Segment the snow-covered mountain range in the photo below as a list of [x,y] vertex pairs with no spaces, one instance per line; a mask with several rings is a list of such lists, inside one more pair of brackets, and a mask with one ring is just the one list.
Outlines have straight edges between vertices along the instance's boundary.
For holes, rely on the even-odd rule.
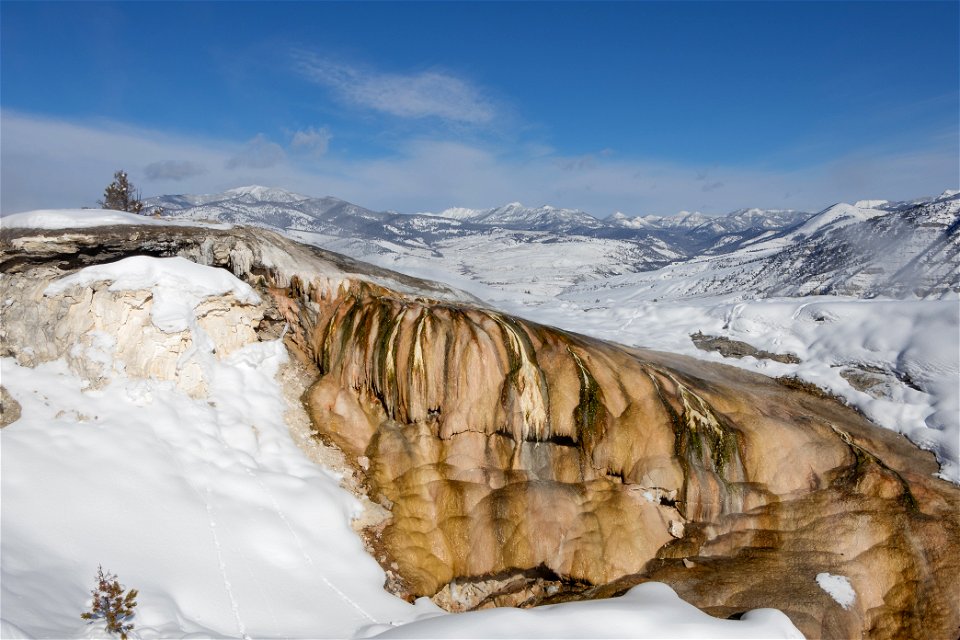
[[277,189],[255,186],[229,190],[221,194],[161,196],[146,203],[162,207],[166,216],[265,226],[382,266],[411,269],[422,274],[520,292],[572,296],[610,288],[625,288],[646,299],[683,298],[736,294],[746,298],[791,295],[839,294],[860,297],[936,297],[958,289],[956,273],[960,265],[960,195],[950,189],[939,196],[903,202],[864,200],[853,204],[839,203],[815,213],[789,210],[741,209],[721,217],[685,212],[669,217],[648,216],[629,218],[619,213],[601,220],[583,211],[546,206],[531,208],[516,202],[492,209],[451,208],[441,212],[409,215],[375,211],[332,197],[314,198]]
[[960,196],[948,191],[943,197],[919,203],[836,204],[792,226],[771,229],[747,240],[737,240],[737,234],[722,235],[721,242],[737,243],[732,250],[718,243],[699,255],[652,272],[629,274],[617,279],[579,285],[579,292],[620,289],[640,299],[686,298],[725,295],[747,298],[780,296],[843,295],[861,298],[890,297],[937,298],[960,287]]

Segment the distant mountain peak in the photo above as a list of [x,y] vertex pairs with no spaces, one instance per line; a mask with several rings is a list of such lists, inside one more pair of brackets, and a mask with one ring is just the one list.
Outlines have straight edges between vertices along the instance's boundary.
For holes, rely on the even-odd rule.
[[[872,208],[887,201],[873,200],[863,200],[853,205],[841,202],[830,206],[809,219],[797,230],[798,234],[808,236],[827,228],[835,229],[840,227],[865,221],[888,213],[888,211]],[[872,206],[860,206],[865,203]]]
[[879,199],[875,199],[873,200],[867,199],[865,200],[859,200],[855,202],[853,206],[858,208],[865,209],[872,209],[889,204],[889,200]]
[[280,190],[276,188],[273,188],[260,185],[249,185],[232,188],[222,193],[229,194],[240,195],[257,194],[275,189]]
[[280,188],[257,185],[249,185],[230,189],[219,195],[234,197],[248,197],[255,200],[281,202],[291,202],[310,199],[309,197]]

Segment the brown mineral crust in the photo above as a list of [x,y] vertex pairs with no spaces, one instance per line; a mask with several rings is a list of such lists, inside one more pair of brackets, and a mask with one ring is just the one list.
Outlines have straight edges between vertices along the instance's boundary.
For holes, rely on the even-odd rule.
[[[765,606],[784,609],[809,637],[907,637],[923,631],[927,637],[950,637],[957,627],[956,589],[949,576],[958,569],[958,489],[933,477],[937,463],[896,434],[879,429],[834,400],[787,388],[762,376],[677,356],[618,347],[477,309],[372,296],[351,301],[352,321],[326,323],[317,333],[323,377],[341,381],[335,387],[355,390],[356,403],[380,408],[359,431],[372,435],[362,453],[372,460],[368,477],[375,493],[391,503],[393,516],[381,538],[415,594],[432,594],[451,581],[543,566],[564,579],[597,585],[662,580],[709,613],[726,616]],[[817,573],[847,575],[859,596],[846,611],[815,583]],[[672,520],[690,523],[693,534],[675,542],[668,532]],[[643,493],[675,497],[652,502]],[[348,333],[364,336],[360,350]],[[601,586],[591,596],[617,592]]]

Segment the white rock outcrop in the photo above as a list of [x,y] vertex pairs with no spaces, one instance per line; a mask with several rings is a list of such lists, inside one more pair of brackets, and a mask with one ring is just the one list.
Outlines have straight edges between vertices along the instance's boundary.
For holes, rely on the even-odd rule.
[[[137,264],[104,265],[114,269],[98,275],[91,266],[65,278],[57,278],[58,272],[51,271],[49,278],[31,278],[18,274],[6,274],[0,282],[2,341],[19,365],[30,366],[61,358],[94,389],[105,384],[118,372],[131,377],[170,381],[194,397],[206,395],[205,358],[221,358],[258,339],[256,329],[267,309],[250,287],[223,270],[190,263],[192,280],[161,278],[184,266],[175,259],[136,257]],[[150,266],[158,277],[146,277],[118,286],[132,269]],[[233,287],[203,287],[205,280],[229,278]]]

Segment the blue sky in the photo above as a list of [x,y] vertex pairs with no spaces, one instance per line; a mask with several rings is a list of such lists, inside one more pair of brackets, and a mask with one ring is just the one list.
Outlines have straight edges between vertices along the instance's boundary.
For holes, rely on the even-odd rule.
[[372,208],[411,212],[456,206],[487,207],[513,201],[584,208],[600,218],[618,210],[631,215],[695,210],[719,213],[746,206],[818,209],[840,200],[915,197],[957,187],[960,50],[958,3],[835,2],[729,3],[172,3],[0,2],[1,211],[93,204],[116,168],[125,167],[145,195],[212,192],[251,183],[283,187],[311,195],[335,195]]

